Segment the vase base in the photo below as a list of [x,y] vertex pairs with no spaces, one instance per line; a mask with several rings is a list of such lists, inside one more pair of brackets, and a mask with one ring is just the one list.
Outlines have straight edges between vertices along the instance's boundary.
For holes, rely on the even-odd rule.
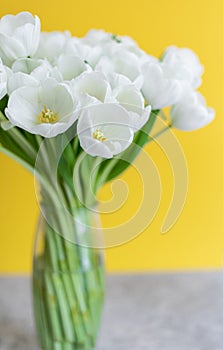
[[81,344],[73,342],[66,342],[52,341],[50,345],[48,343],[48,349],[40,348],[40,350],[76,350],[93,350],[94,348],[95,347],[91,344],[87,345],[88,344]]

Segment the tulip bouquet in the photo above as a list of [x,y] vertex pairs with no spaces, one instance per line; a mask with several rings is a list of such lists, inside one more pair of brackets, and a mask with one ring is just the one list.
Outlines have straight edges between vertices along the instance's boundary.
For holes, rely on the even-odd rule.
[[137,43],[127,36],[120,36],[100,30],[91,30],[83,38],[74,37],[68,32],[40,32],[40,19],[25,11],[16,15],[6,15],[0,19],[0,150],[17,161],[35,174],[40,184],[42,220],[41,229],[44,233],[41,251],[34,259],[33,290],[36,323],[42,350],[93,349],[99,324],[103,295],[103,269],[91,233],[91,209],[95,208],[97,191],[104,184],[120,174],[131,164],[144,145],[153,140],[150,134],[163,108],[168,107],[169,113],[164,131],[172,127],[187,131],[201,128],[213,120],[214,110],[207,107],[203,97],[196,89],[200,86],[203,69],[196,54],[189,49],[172,46],[167,48],[159,60],[138,47]]

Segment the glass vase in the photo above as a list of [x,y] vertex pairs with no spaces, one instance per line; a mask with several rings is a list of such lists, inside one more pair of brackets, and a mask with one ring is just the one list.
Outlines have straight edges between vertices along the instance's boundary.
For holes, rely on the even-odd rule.
[[[39,221],[37,229],[34,251],[33,266],[33,303],[36,328],[40,346],[42,350],[90,350],[94,349],[99,328],[104,298],[104,275],[103,262],[101,251],[95,248],[85,247],[73,242],[54,230],[41,215]],[[91,228],[89,221],[93,215],[86,209],[82,208],[81,213],[82,221],[86,219],[86,226],[84,226],[88,235]],[[76,237],[80,236],[84,237],[83,225],[76,225],[72,234]],[[68,236],[72,236],[70,232]]]

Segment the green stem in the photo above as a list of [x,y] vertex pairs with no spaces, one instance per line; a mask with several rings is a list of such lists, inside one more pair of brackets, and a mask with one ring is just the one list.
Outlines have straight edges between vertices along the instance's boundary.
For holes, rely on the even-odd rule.
[[59,316],[58,311],[57,299],[54,286],[53,285],[49,271],[46,271],[44,275],[44,280],[46,287],[46,309],[50,319],[52,335],[55,340],[61,341],[63,338],[63,334],[61,325],[61,321]]
[[155,135],[151,136],[151,141],[148,141],[151,142],[153,140],[157,139],[159,137],[165,133],[169,130],[170,130],[171,126],[172,125],[168,125],[168,126],[156,133]]
[[18,156],[17,155],[6,148],[0,145],[0,152],[1,152],[17,162],[27,170],[33,174],[34,172],[34,170],[32,166],[27,162],[20,157]]
[[[79,308],[79,302],[76,287],[77,286],[73,286],[73,281],[72,276],[74,272],[69,269],[68,263],[66,255],[66,251],[64,248],[65,239],[54,233],[54,238],[56,242],[56,247],[58,254],[60,269],[62,273],[63,279],[70,307],[70,311],[73,322],[73,326],[75,330],[77,338],[81,342],[83,342],[86,335],[83,326],[83,322]],[[74,270],[78,269],[79,263],[76,255],[72,263],[74,265],[72,266]]]
[[[38,274],[41,278],[43,295],[33,294],[36,301],[37,308],[35,308],[37,326],[39,330],[41,329],[40,318],[38,315],[39,303],[41,307],[41,319],[43,314],[46,319],[48,330],[47,334],[39,331],[40,337],[43,337],[42,344],[44,344],[43,350],[89,350],[93,349],[98,329],[103,300],[103,290],[104,286],[102,277],[102,268],[95,249],[81,247],[65,239],[52,230],[46,223],[45,226],[45,247],[43,251],[42,256],[36,259],[37,272],[34,271],[34,276]],[[86,209],[82,208],[82,214],[86,214],[85,220],[86,224],[86,229],[89,230],[89,213]],[[74,234],[78,236],[78,225],[73,227]],[[58,212],[55,216],[61,216]]]
[[[20,129],[16,127],[13,127],[8,130],[4,131],[2,131],[6,134],[12,139],[14,144],[18,145],[25,153],[28,157],[34,161],[36,156],[36,151],[33,147],[33,144],[28,141],[27,140]],[[0,121],[4,122],[8,120],[7,119],[1,111],[0,113]],[[0,127],[1,129],[1,125]]]

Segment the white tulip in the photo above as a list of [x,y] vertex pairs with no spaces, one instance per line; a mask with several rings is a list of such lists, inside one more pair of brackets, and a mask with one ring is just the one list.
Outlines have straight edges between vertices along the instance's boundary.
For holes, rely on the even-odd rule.
[[103,44],[111,44],[114,42],[119,44],[123,44],[127,46],[136,46],[138,47],[137,43],[130,37],[128,36],[119,36],[105,31],[100,29],[100,30],[93,29],[89,31],[83,39],[88,44],[93,46]]
[[151,109],[151,105],[144,109],[144,99],[140,91],[132,84],[130,85],[124,85],[117,88],[113,91],[113,95],[118,102],[120,103],[120,105],[128,111],[131,119],[131,127],[133,128],[134,132],[138,130],[148,121],[150,115]]
[[107,48],[111,49],[113,46],[113,49],[117,48],[120,49],[124,49],[128,51],[133,53],[139,57],[140,57],[147,54],[144,51],[140,49],[138,45],[131,37],[127,36],[123,36],[117,35],[107,32],[103,30],[97,30],[93,29],[95,30],[90,30],[82,40],[83,40],[83,42],[91,46],[92,47],[98,46],[102,47],[104,52]]
[[184,84],[180,81],[174,78],[173,79],[173,74],[170,69],[166,64],[158,62],[157,63],[148,61],[142,65],[142,71],[144,82],[143,81],[142,91],[146,100],[152,107],[152,109],[160,109],[172,105],[178,101],[181,97],[184,90]]
[[51,65],[45,60],[25,58],[26,59],[19,59],[14,62],[12,66],[11,74],[8,78],[7,89],[9,95],[18,88],[26,86],[31,86],[35,87],[40,85],[42,81],[46,80],[52,70]]
[[26,74],[30,74],[40,80],[46,79],[46,78],[51,70],[52,70],[52,66],[50,64],[47,60],[39,59],[23,58],[25,59],[19,59],[14,62],[12,66],[12,71],[15,73],[21,72]]
[[95,68],[95,70],[104,73],[106,76],[112,73],[116,73],[121,74],[125,76],[131,80],[138,88],[141,88],[143,82],[141,72],[140,65],[140,61],[135,54],[124,49],[111,50],[110,54],[101,58]]
[[127,111],[118,104],[112,104],[100,103],[84,109],[83,110],[78,120],[77,131],[81,146],[87,153],[93,156],[100,156],[104,158],[111,158],[115,155],[125,150],[131,143],[134,135],[133,130],[129,127],[130,121]]
[[84,72],[84,73],[72,81],[71,80],[70,88],[74,97],[80,100],[81,106],[84,107],[93,103],[106,102],[111,102],[111,88],[108,82],[103,74],[99,72],[89,72],[91,73]]
[[53,137],[66,131],[75,121],[78,115],[75,109],[77,107],[68,89],[65,85],[59,83],[52,79],[48,79],[39,87],[28,87],[28,86],[20,88],[14,91],[9,98],[8,107],[5,112],[10,122],[14,125],[26,130],[32,134],[37,134],[48,138]]
[[40,28],[40,21],[37,16],[33,16],[28,12],[21,12],[15,16],[13,15],[7,15],[1,18],[0,23],[0,55],[4,63],[9,66],[18,58],[32,57],[35,53],[39,44]]
[[1,58],[0,59],[0,101],[7,93],[7,74],[6,69],[3,64]]
[[194,89],[199,87],[202,81],[201,76],[203,73],[203,67],[200,62],[198,56],[191,50],[187,48],[180,48],[173,46],[169,46],[165,51],[163,56],[162,61],[167,64],[174,68],[174,73],[177,79],[187,80]]
[[69,42],[64,51],[65,55],[71,55],[76,56],[80,58],[86,63],[93,67],[96,65],[103,54],[103,50],[101,46],[96,45],[92,47],[92,46],[88,45],[83,39],[73,37]]
[[170,113],[171,121],[171,126],[184,131],[189,131],[198,129],[210,123],[214,119],[215,113],[213,109],[206,106],[205,100],[201,94],[197,92],[192,91],[184,96],[176,105],[172,106]]
[[105,30],[100,30],[92,29],[87,33],[83,39],[83,41],[87,43],[89,45],[93,46],[98,45],[104,43],[110,42],[112,40],[111,35],[110,33],[103,31]]
[[43,58],[48,60],[52,63],[54,63],[60,55],[64,53],[68,45],[71,38],[71,35],[69,31],[62,32],[58,31],[54,31],[52,32],[41,32],[39,46],[37,51],[35,55],[35,57],[39,58]]
[[56,63],[56,66],[60,72],[63,78],[63,79],[68,81],[73,79],[79,76],[83,72],[91,69],[88,64],[87,66],[82,59],[76,56],[68,55],[61,55],[58,59]]

